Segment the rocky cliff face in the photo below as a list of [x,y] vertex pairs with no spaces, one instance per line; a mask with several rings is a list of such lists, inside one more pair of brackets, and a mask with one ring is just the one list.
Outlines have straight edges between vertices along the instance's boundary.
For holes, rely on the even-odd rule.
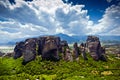
[[[87,52],[91,53],[90,54],[93,58],[93,59],[97,61],[97,60],[101,60],[106,61],[105,57],[104,56],[105,50],[102,46],[101,48],[101,44],[98,37],[92,36],[88,36],[87,41],[86,39],[86,43],[80,45],[80,46],[79,48],[77,43],[76,42],[73,46],[73,49],[71,50],[68,45],[67,41],[63,40],[62,42],[60,38],[61,37],[51,36],[42,36],[44,37],[32,38],[26,39],[26,40],[22,42],[18,42],[15,47],[14,50],[15,54],[14,55],[14,59],[16,59],[22,56],[23,56],[23,64],[25,64],[35,59],[37,55],[41,55],[42,59],[44,60],[59,61],[60,59],[59,53],[60,54],[61,52],[62,56],[62,60],[63,59],[67,61],[73,61],[73,59],[78,59],[78,58],[81,52],[82,54],[82,55],[84,59],[84,60],[88,60],[86,55],[86,51]],[[86,50],[87,48],[87,51]]]
[[86,41],[86,46],[87,50],[93,58],[93,59],[97,61],[97,60],[101,60],[106,61],[105,56],[104,58],[105,48],[104,49],[101,45],[101,43],[98,37],[94,36],[88,36],[87,40]]
[[[64,43],[60,40],[60,37],[50,36],[45,36],[43,37],[35,38],[31,38],[27,39],[23,42],[18,42],[20,43],[16,44],[14,51],[15,53],[14,57],[15,59],[20,57],[23,56],[23,64],[25,64],[30,61],[35,59],[36,55],[41,55],[42,59],[45,60],[49,60],[58,61],[59,59],[58,53],[59,53],[62,46],[60,46]],[[67,42],[66,44],[68,45]]]
[[0,51],[0,57],[4,55],[5,54]]

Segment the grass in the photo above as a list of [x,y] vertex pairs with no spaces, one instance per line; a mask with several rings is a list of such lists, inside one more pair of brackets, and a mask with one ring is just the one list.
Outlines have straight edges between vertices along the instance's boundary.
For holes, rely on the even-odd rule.
[[106,62],[98,61],[94,61],[89,55],[88,59],[89,59],[88,61],[84,61],[82,57],[80,55],[80,60],[78,61],[68,62],[61,60],[59,62],[43,61],[42,61],[41,57],[37,57],[35,60],[30,62],[26,65],[25,66],[21,64],[21,63],[23,59],[21,58],[15,60],[12,58],[0,58],[0,80],[120,80],[120,60],[115,58],[114,55],[108,55],[108,61]]

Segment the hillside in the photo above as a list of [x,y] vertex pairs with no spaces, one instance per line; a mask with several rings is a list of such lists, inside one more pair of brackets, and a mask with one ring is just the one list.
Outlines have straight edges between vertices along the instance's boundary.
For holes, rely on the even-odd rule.
[[41,57],[38,57],[33,61],[24,66],[24,65],[21,64],[22,60],[22,58],[15,60],[11,58],[0,58],[0,80],[64,80],[62,79],[67,80],[119,80],[120,78],[120,61],[113,56],[115,55],[107,55],[108,59],[108,62],[96,61],[94,61],[88,54],[88,61],[84,61],[82,57],[80,55],[80,59],[77,63],[76,61],[72,62],[67,62],[62,60],[58,62],[44,61],[41,60]]

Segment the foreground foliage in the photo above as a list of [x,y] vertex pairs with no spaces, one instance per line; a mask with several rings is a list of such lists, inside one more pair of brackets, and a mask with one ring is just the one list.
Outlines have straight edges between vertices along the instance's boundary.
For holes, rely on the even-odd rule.
[[44,61],[41,60],[41,57],[37,57],[35,61],[30,62],[26,65],[25,66],[21,64],[22,60],[22,58],[15,60],[12,58],[0,58],[0,80],[64,80],[62,79],[67,80],[120,80],[120,59],[116,59],[113,55],[109,55],[108,58],[108,62],[96,61],[98,62],[94,61],[93,60],[90,56],[88,59],[89,59],[88,61],[84,61],[82,57],[80,55],[80,59],[79,61],[67,62],[62,60],[58,62]]

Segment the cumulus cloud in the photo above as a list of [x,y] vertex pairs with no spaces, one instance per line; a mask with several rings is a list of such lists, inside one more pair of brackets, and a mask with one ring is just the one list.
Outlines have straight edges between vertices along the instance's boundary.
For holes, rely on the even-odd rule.
[[[3,0],[1,1],[0,2],[0,38],[2,39],[1,42],[8,42],[15,39],[20,38],[24,38],[37,36],[44,35],[51,35],[55,34],[62,33],[69,35],[79,35],[98,34],[107,34],[108,30],[109,32],[109,34],[115,32],[113,33],[118,34],[120,33],[116,31],[119,26],[120,24],[120,5],[113,5],[110,7],[106,9],[105,14],[104,14],[102,19],[100,19],[98,24],[94,24],[94,22],[90,20],[88,15],[87,12],[89,11],[82,9],[86,6],[84,5],[73,5],[66,3],[65,3],[61,0],[34,0],[30,2],[26,2],[23,0],[15,0],[15,4],[12,4],[12,6],[8,0]],[[114,30],[115,28],[116,30]]]
[[112,1],[113,0],[108,0],[106,1],[110,3]]
[[120,34],[120,26],[108,32],[106,35],[112,35],[119,36]]
[[113,32],[111,35],[113,34],[115,35],[114,31],[115,32],[119,32],[120,35],[120,32],[118,30],[120,29],[116,29],[120,27],[120,3],[117,4],[119,5],[113,5],[107,8],[104,15],[103,14],[102,20],[101,18],[98,22],[98,24],[94,24],[94,27],[92,29],[92,33],[105,35],[109,35],[111,34],[107,34]]
[[22,37],[37,36],[41,35],[62,33],[70,35],[81,35],[86,34],[87,29],[88,30],[86,26],[88,25],[89,21],[89,17],[87,14],[87,10],[84,10],[84,5],[74,5],[74,6],[70,4],[65,3],[61,0],[34,0],[31,2],[26,2],[23,0],[15,0],[15,3],[17,4],[11,5],[8,0],[2,0],[4,1],[0,1],[0,11],[1,9],[0,16],[0,33],[1,33],[0,37],[7,37],[2,39],[7,40],[8,38],[12,39],[19,38],[17,36],[19,36],[20,39]]
[[82,34],[86,34],[87,28],[86,27],[88,23],[89,19],[89,17],[87,15],[87,10],[79,10],[83,8],[81,7],[84,7],[84,5],[75,5],[77,6],[69,7],[64,11],[62,8],[57,9],[56,12],[55,19],[56,17],[56,20],[60,23],[58,25],[62,27],[64,30],[63,29],[64,33],[69,34],[78,34],[78,35]]

